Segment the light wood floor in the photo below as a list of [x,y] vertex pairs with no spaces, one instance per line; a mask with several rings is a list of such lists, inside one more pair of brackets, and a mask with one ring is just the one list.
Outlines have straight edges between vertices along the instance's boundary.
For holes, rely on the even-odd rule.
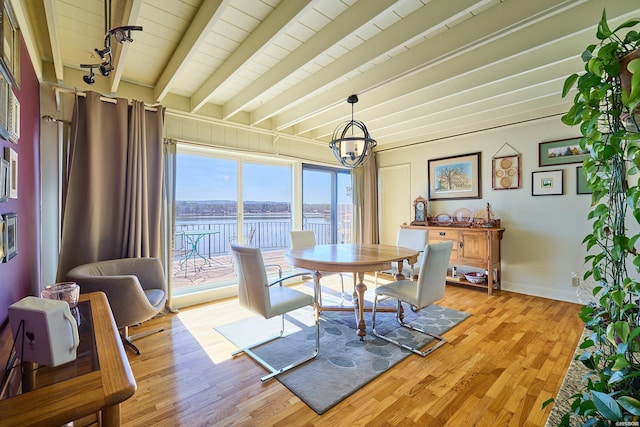
[[582,324],[577,315],[579,305],[502,291],[491,297],[481,290],[449,286],[440,305],[471,313],[471,317],[444,335],[450,342],[425,358],[411,355],[320,417],[275,379],[262,385],[259,378],[265,372],[246,356],[230,359],[229,354],[236,348],[212,328],[251,315],[238,307],[236,298],[191,308],[147,322],[129,333],[163,325],[166,331],[135,341],[143,353],[139,356],[128,353],[138,387],[136,394],[122,405],[123,426],[229,426],[364,426],[544,426],[551,406],[542,411],[541,405],[558,391],[582,330]]

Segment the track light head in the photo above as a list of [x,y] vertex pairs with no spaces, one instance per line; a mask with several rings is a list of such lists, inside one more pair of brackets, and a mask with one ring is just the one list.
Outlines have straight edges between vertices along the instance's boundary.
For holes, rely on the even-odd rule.
[[93,85],[95,82],[95,77],[94,79],[95,74],[93,72],[91,69],[90,74],[83,76],[83,79],[86,84]]
[[138,26],[124,26],[120,27],[117,27],[110,30],[108,34],[113,35],[116,40],[120,43],[133,42],[133,40],[131,37],[131,31],[142,31],[144,27]]
[[107,55],[109,55],[110,57],[111,51],[110,47],[106,46],[103,50],[98,50],[100,49],[96,48],[94,50],[101,60],[102,61],[106,61],[107,59]]
[[113,65],[108,62],[105,62],[101,64],[99,68],[101,74],[106,77],[109,76],[111,71],[113,71],[114,67]]

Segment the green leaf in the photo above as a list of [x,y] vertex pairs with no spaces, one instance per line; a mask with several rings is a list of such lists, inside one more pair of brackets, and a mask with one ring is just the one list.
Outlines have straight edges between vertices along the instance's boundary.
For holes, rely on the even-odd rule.
[[609,394],[593,390],[591,392],[593,402],[595,406],[598,411],[605,419],[613,421],[622,421],[622,412],[619,405],[617,403]]
[[604,9],[600,21],[598,25],[596,37],[600,40],[603,40],[609,37],[612,33],[607,23],[606,16],[606,12]]
[[617,399],[617,401],[620,405],[631,414],[636,416],[640,416],[640,401],[632,397],[628,396],[622,396]]
[[570,90],[574,85],[578,78],[578,75],[574,73],[565,80],[563,89],[562,94],[563,99],[566,96]]

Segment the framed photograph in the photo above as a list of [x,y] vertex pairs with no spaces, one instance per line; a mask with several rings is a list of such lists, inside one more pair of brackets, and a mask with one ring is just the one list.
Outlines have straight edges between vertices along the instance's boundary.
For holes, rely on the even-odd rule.
[[507,190],[520,188],[521,155],[517,154],[508,156],[496,157],[492,158],[492,189],[497,190]]
[[0,44],[0,61],[8,78],[15,87],[19,87],[20,66],[19,55],[20,47],[19,43],[20,37],[19,31],[14,13],[9,0],[0,0],[2,8],[1,30],[2,34],[2,41]]
[[4,262],[7,262],[17,255],[17,213],[9,213],[4,215],[3,216],[4,228],[3,232],[4,250]]
[[532,172],[532,196],[553,195],[561,195],[564,193],[563,188],[563,170],[554,170],[550,171],[536,171]]
[[428,162],[429,200],[454,199],[476,199],[481,198],[480,166],[481,164],[480,160],[481,152],[430,160]]
[[8,174],[9,184],[9,192],[8,197],[12,199],[18,199],[18,155],[16,151],[10,147],[5,147],[4,154],[5,160],[9,161],[9,170]]
[[568,139],[553,141],[539,143],[539,167],[563,164],[580,163],[591,154],[588,150],[582,150],[580,146],[580,138],[571,138],[573,139]]
[[8,200],[10,188],[9,177],[10,173],[9,168],[9,161],[2,158],[0,158],[0,202]]
[[20,135],[20,104],[18,100],[13,91],[14,90],[9,90],[8,104],[7,113],[8,111],[7,123],[8,125],[7,130],[8,134],[8,138],[10,142],[17,143],[19,139]]
[[583,169],[583,166],[578,166],[576,169],[576,176],[577,188],[576,193],[579,194],[592,194],[592,191],[588,189],[587,183],[587,179]]

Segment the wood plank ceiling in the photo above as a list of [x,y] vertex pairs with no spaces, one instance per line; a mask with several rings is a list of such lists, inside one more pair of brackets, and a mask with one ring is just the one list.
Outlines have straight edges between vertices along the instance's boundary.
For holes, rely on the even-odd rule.
[[[613,25],[640,13],[634,0],[202,0],[111,0],[111,23],[105,25],[105,0],[11,0],[39,79],[67,87],[160,103],[173,110],[210,117],[234,124],[248,125],[316,141],[329,141],[335,126],[351,117],[351,106],[345,102],[349,94],[357,94],[361,101],[355,105],[355,118],[364,121],[381,149],[437,140],[455,135],[561,114],[569,104],[559,96],[564,78],[582,67],[579,55],[587,45],[594,42],[595,28],[604,7]],[[132,32],[133,44],[113,44],[115,69],[108,78],[97,73],[94,87],[84,84],[79,64],[100,62],[93,49],[104,47],[105,26],[142,25],[142,32]]]

